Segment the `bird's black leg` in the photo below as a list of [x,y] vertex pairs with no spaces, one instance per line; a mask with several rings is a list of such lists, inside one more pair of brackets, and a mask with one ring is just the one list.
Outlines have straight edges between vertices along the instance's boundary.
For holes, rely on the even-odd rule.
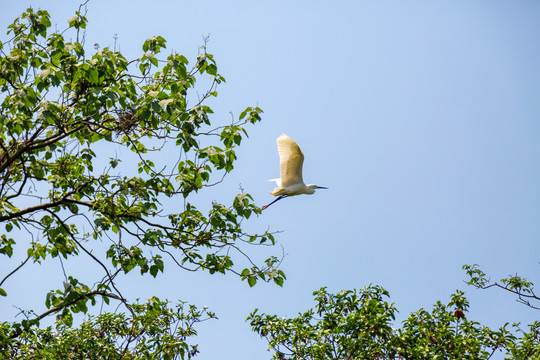
[[267,205],[264,205],[262,208],[261,206],[261,210],[264,210],[271,205],[279,200],[280,200],[288,196],[289,195],[282,195],[280,196],[273,201]]

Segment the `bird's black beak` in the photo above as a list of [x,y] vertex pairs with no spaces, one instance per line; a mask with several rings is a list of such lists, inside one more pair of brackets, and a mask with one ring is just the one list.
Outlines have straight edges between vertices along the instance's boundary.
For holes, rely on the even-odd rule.
[[328,187],[317,186],[317,189],[328,189]]

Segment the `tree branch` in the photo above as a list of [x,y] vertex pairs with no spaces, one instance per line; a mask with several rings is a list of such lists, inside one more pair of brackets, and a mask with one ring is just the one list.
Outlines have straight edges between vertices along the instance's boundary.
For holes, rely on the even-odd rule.
[[0,286],[12,275],[26,264],[26,263],[30,258],[30,256],[28,256],[20,265],[3,278],[1,282],[0,281]]
[[[126,305],[129,309],[129,306],[124,298],[115,294],[95,290],[97,291],[92,291],[85,294],[81,294],[76,298],[69,302],[51,308],[45,312],[30,321],[33,322],[37,322],[49,315],[57,312],[72,305],[83,299],[91,297],[91,296],[100,295],[104,297],[112,298],[120,301]],[[12,334],[10,336],[11,339],[17,338],[24,330],[22,328],[18,331],[16,331]]]

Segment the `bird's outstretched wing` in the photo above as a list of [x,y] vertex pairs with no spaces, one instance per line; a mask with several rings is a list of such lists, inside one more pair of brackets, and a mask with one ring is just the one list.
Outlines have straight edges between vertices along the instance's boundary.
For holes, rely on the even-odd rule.
[[294,184],[303,183],[302,174],[302,165],[303,167],[304,156],[298,145],[288,136],[283,134],[277,138],[277,144],[280,161],[280,167],[281,187],[284,188]]

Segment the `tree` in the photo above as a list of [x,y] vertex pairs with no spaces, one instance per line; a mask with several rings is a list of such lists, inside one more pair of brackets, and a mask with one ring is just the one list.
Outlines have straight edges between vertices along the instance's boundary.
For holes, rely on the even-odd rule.
[[[85,48],[83,33],[88,22],[80,7],[64,32],[51,32],[50,15],[45,11],[27,10],[9,26],[8,39],[0,43],[0,177],[0,221],[6,231],[0,235],[0,253],[12,267],[0,277],[0,295],[9,296],[9,283],[25,265],[58,259],[65,262],[86,257],[98,268],[91,286],[64,272],[63,287],[49,292],[44,298],[48,310],[40,315],[25,309],[23,321],[1,323],[0,351],[4,356],[52,358],[67,352],[102,355],[111,358],[133,358],[153,355],[164,358],[184,358],[197,352],[185,343],[187,337],[194,334],[193,323],[215,316],[204,309],[200,311],[181,302],[173,307],[155,297],[142,304],[124,297],[117,281],[122,275],[135,270],[154,277],[171,265],[184,270],[234,274],[252,286],[260,279],[282,285],[285,275],[277,268],[281,260],[272,255],[261,264],[254,264],[249,257],[249,247],[256,245],[274,245],[272,233],[248,234],[242,230],[242,220],[261,213],[249,194],[238,194],[228,206],[214,202],[206,214],[195,206],[197,193],[220,183],[224,176],[233,170],[236,148],[247,134],[243,126],[259,122],[262,110],[257,107],[246,107],[237,120],[222,122],[212,119],[213,111],[207,104],[209,98],[218,96],[216,87],[226,80],[219,73],[213,56],[203,47],[191,66],[185,56],[173,53],[162,59],[161,52],[167,46],[164,38],[157,36],[144,41],[141,58],[129,61],[119,52],[104,48],[90,55]],[[127,313],[107,313],[90,318],[77,329],[71,329],[74,313],[85,313],[100,300],[106,303],[117,302]],[[39,329],[40,321],[56,314],[55,329]],[[201,84],[206,89],[199,94]]]
[[258,314],[258,309],[251,313],[247,319],[255,332],[268,341],[270,349],[274,350],[274,359],[285,360],[348,359],[490,359],[498,351],[503,351],[512,359],[534,359],[540,357],[540,345],[538,341],[540,323],[536,322],[531,325],[528,330],[522,330],[518,324],[512,325],[513,332],[508,329],[508,324],[495,331],[467,317],[469,304],[462,291],[457,291],[451,297],[448,303],[437,302],[431,312],[421,309],[411,314],[402,324],[402,328],[392,328],[397,309],[387,301],[390,293],[378,286],[370,286],[363,289],[342,291],[336,294],[331,294],[324,288],[314,292],[315,306],[294,318],[279,318],[275,315]]

